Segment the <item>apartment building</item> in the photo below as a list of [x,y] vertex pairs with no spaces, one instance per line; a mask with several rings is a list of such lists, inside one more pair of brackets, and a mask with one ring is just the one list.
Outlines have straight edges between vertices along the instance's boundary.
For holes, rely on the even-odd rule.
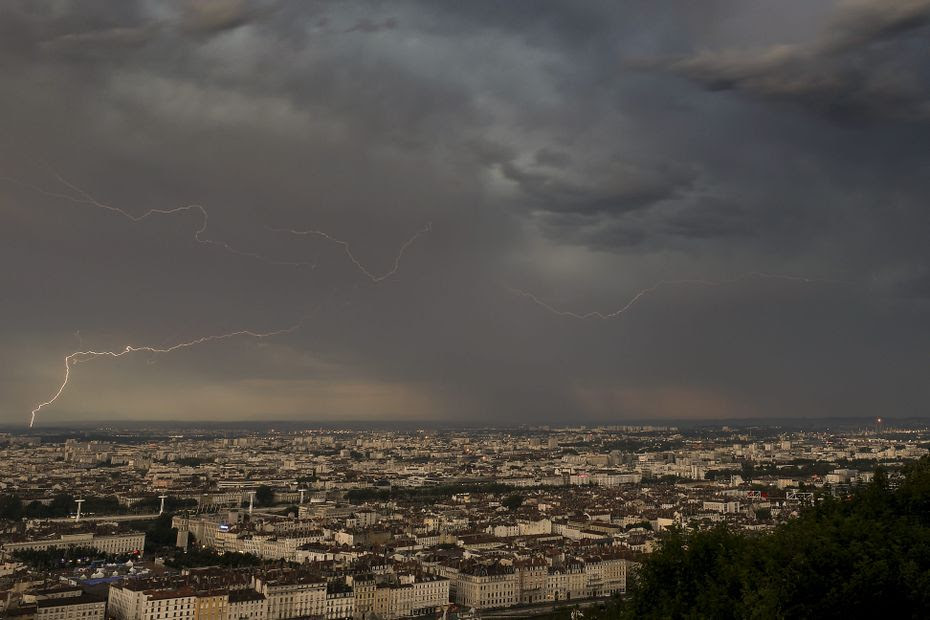
[[254,589],[266,597],[266,619],[271,620],[278,620],[308,616],[327,616],[327,582],[318,576],[292,571],[283,571],[271,576],[258,576],[254,578]]
[[399,618],[433,614],[449,603],[449,580],[436,575],[424,574],[399,574],[396,578],[378,585],[375,595],[375,612],[381,618],[387,620]]
[[194,612],[193,616],[194,620],[227,620],[228,617],[227,610],[229,599],[229,592],[225,589],[215,589],[206,591],[198,592],[196,598]]
[[587,598],[587,579],[584,568],[584,563],[576,560],[569,560],[557,567],[548,568],[546,595],[548,600],[557,601]]
[[628,561],[622,554],[605,552],[601,554],[583,557],[584,571],[586,577],[585,596],[589,598],[604,597],[626,593]]
[[227,613],[227,620],[265,620],[267,617],[267,600],[265,596],[259,592],[251,589],[239,589],[228,592]]
[[0,547],[0,555],[6,558],[11,557],[14,552],[22,550],[33,550],[44,551],[54,548],[61,549],[77,547],[88,547],[104,553],[113,554],[119,554],[130,553],[144,548],[145,538],[145,532],[128,531],[119,533],[101,535],[94,532],[86,532],[61,534],[56,537],[29,538],[25,540],[4,542]]
[[489,608],[510,607],[519,603],[517,574],[513,566],[497,562],[493,563],[479,563],[475,562],[466,564],[460,567],[456,578],[455,597],[455,602],[466,607],[481,608]]
[[18,618],[34,618],[38,620],[104,620],[106,610],[106,600],[101,597],[85,593],[80,587],[59,587],[32,591],[24,594],[22,606],[16,610]]
[[161,589],[142,589],[142,584],[113,584],[109,587],[107,610],[108,616],[117,620],[190,620],[195,618],[197,606],[197,595],[190,586],[172,587]]
[[543,558],[533,558],[515,562],[517,576],[519,605],[532,604],[547,600],[546,591],[548,572],[548,565]]

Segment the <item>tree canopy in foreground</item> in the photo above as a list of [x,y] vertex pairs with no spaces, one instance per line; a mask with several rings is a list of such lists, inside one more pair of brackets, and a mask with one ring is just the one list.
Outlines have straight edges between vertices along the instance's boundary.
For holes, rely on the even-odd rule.
[[926,457],[905,467],[895,489],[883,471],[878,471],[873,482],[846,498],[828,498],[767,534],[733,532],[724,525],[689,534],[676,531],[666,534],[659,549],[645,559],[624,600],[606,610],[585,614],[589,618],[792,618],[927,617],[930,612],[930,458]]

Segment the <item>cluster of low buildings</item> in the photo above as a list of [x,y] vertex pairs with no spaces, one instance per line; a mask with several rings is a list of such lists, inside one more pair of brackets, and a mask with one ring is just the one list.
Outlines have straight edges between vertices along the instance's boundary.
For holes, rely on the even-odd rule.
[[[619,427],[422,431],[164,432],[48,438],[0,435],[0,512],[0,587],[0,608],[6,616],[58,620],[101,618],[167,620],[394,618],[448,613],[450,609],[498,609],[621,596],[642,557],[654,549],[661,531],[670,527],[694,528],[724,521],[737,528],[764,530],[794,516],[822,492],[839,493],[871,480],[875,466],[895,467],[927,453],[927,430],[866,427],[839,432],[733,428],[684,432],[672,427]],[[22,562],[23,551],[55,551],[70,548],[91,549],[115,564],[38,574]],[[170,569],[162,557],[186,550],[251,558],[251,567]],[[164,511],[171,512],[177,550],[146,549],[145,525]],[[41,517],[43,506],[57,507],[85,499],[85,513]]]
[[0,536],[0,557],[11,558],[18,551],[45,551],[53,549],[63,550],[73,548],[92,549],[106,555],[121,555],[133,553],[141,553],[145,545],[145,533],[111,523],[92,523],[77,524],[43,521],[28,522],[22,530],[11,528]]
[[252,569],[193,569],[171,577],[129,580],[109,586],[108,616],[117,620],[196,620],[318,618],[333,620],[344,618],[379,618],[388,619],[436,614],[448,606],[449,589],[447,580],[424,573],[386,571],[379,573],[367,573],[361,570],[339,570],[331,564],[319,563],[297,567]]
[[22,620],[103,620],[106,616],[107,603],[105,597],[85,592],[82,587],[65,585],[53,587],[32,589],[24,593],[18,606],[6,609],[4,617]]

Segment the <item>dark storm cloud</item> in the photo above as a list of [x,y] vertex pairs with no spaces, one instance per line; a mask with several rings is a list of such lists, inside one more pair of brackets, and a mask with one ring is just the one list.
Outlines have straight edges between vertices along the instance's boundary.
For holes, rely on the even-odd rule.
[[277,4],[269,1],[253,0],[204,0],[204,2],[167,4],[158,12],[146,10],[144,3],[132,2],[121,3],[117,6],[109,2],[89,2],[82,5],[79,10],[55,11],[42,3],[7,3],[0,11],[4,23],[20,31],[20,36],[12,36],[12,42],[26,43],[28,49],[38,48],[48,53],[111,52],[121,47],[134,48],[150,43],[156,37],[176,34],[210,36],[241,27],[267,17],[276,10]]
[[355,32],[374,33],[386,30],[394,30],[397,26],[397,21],[393,18],[389,17],[380,22],[374,22],[366,18],[359,19],[353,26],[345,30],[346,33]]
[[189,4],[182,13],[179,19],[179,27],[186,32],[213,34],[241,27],[249,23],[265,17],[277,8],[277,4],[272,2],[259,2],[248,0],[206,0]]
[[793,102],[821,113],[843,119],[851,114],[925,121],[930,117],[930,53],[926,44],[930,31],[930,3],[925,0],[907,0],[900,2],[851,2],[844,6],[816,40],[800,44],[778,45],[759,50],[704,51],[693,56],[662,63],[669,70],[694,80],[712,90],[738,90],[757,97]]
[[96,48],[108,51],[112,48],[141,46],[149,41],[155,30],[155,26],[142,26],[138,27],[117,27],[62,34],[42,43],[45,49],[51,51],[65,51],[76,48]]
[[[274,330],[308,317],[298,331],[275,339],[216,343],[165,356],[146,355],[82,363],[62,401],[42,413],[51,421],[122,416],[458,419],[517,423],[652,416],[864,414],[923,413],[930,398],[922,372],[927,344],[929,129],[924,121],[926,5],[914,1],[856,3],[747,1],[687,3],[595,2],[168,2],[13,2],[0,4],[0,58],[7,97],[0,98],[0,168],[4,176],[62,193],[46,164],[99,199],[135,214],[197,202],[210,211],[207,237],[282,262],[310,262],[316,267],[285,267],[196,243],[197,213],[163,215],[138,222],[6,181],[0,189],[0,341],[0,421],[21,422],[61,381],[62,356],[78,347],[120,348],[129,343],[162,345],[239,329]],[[562,319],[509,288],[526,289],[556,309],[611,312],[660,280],[728,281],[751,272],[796,275],[813,281],[748,277],[730,285],[688,284],[656,288],[614,321]],[[270,228],[320,229],[344,241],[370,273],[388,273],[402,244],[429,221],[433,229],[406,248],[393,277],[374,283],[348,259],[345,247],[318,236],[292,236]]]
[[504,177],[518,184],[523,192],[534,199],[539,208],[557,212],[567,211],[584,215],[592,215],[602,213],[621,213],[649,207],[661,201],[675,198],[692,185],[695,179],[694,171],[673,166],[645,169],[620,162],[607,166],[602,179],[585,184],[559,178],[542,170],[529,170],[512,161],[501,163],[500,169]]
[[716,238],[720,237],[750,235],[757,234],[746,210],[738,204],[707,199],[679,213],[671,215],[667,218],[666,223],[670,234],[686,237],[701,238]]

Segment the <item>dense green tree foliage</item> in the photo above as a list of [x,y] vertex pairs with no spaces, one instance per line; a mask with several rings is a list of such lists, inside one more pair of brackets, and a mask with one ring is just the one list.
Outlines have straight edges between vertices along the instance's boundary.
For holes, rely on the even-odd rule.
[[145,523],[144,530],[146,534],[145,545],[147,552],[152,552],[167,547],[173,547],[177,541],[177,530],[171,527],[173,514],[166,512],[155,519]]
[[255,501],[256,505],[261,506],[271,506],[274,502],[274,492],[268,485],[261,485],[256,488]]
[[45,550],[20,550],[13,552],[13,558],[38,571],[48,571],[79,566],[85,566],[93,562],[124,562],[129,559],[136,559],[136,555],[132,553],[118,554],[110,554],[88,547],[67,547],[63,548],[53,548]]
[[371,501],[406,500],[411,501],[433,501],[441,499],[447,499],[458,493],[501,493],[516,490],[513,486],[501,483],[458,483],[451,484],[417,487],[393,487],[388,489],[368,488],[349,490],[346,494],[347,499],[351,502],[357,503]]
[[[169,496],[165,500],[164,508],[166,512],[175,512],[179,510],[191,508],[196,508],[197,504],[196,500],[192,498],[181,498]],[[143,499],[135,503],[132,508],[133,512],[152,513],[156,513],[160,509],[161,501],[159,497],[151,496]]]
[[659,550],[646,558],[623,603],[587,617],[618,618],[789,618],[928,617],[930,613],[930,457],[904,467],[895,489],[883,472],[877,472],[875,481],[847,498],[828,498],[767,534],[736,533],[723,525],[691,534],[667,533]]
[[[59,493],[47,504],[34,500],[25,504],[18,495],[0,495],[0,519],[18,520],[24,517],[32,519],[60,518],[73,515],[76,509],[75,498],[68,493]],[[115,495],[106,496],[84,496],[85,501],[82,507],[82,514],[113,515],[133,513],[155,513],[160,508],[161,500],[155,496],[147,497],[136,503],[130,509],[120,503]],[[165,510],[171,512],[186,508],[197,507],[196,499],[168,497],[165,502]]]
[[205,463],[211,463],[215,461],[211,457],[210,459],[195,457],[183,457],[176,460],[175,463],[178,465],[195,467],[201,465]]
[[225,553],[221,554],[209,549],[192,548],[187,551],[176,551],[166,559],[166,565],[175,569],[194,567],[213,566],[234,567],[257,566],[263,563],[262,559],[252,554],[244,553]]
[[23,516],[24,507],[21,499],[18,495],[12,494],[0,495],[0,519],[17,520]]
[[[18,520],[23,517],[36,518],[66,517],[76,508],[72,495],[62,493],[55,496],[47,506],[39,501],[32,501],[25,505],[19,495],[13,494],[0,496],[0,519]],[[87,508],[85,503],[85,512]]]

